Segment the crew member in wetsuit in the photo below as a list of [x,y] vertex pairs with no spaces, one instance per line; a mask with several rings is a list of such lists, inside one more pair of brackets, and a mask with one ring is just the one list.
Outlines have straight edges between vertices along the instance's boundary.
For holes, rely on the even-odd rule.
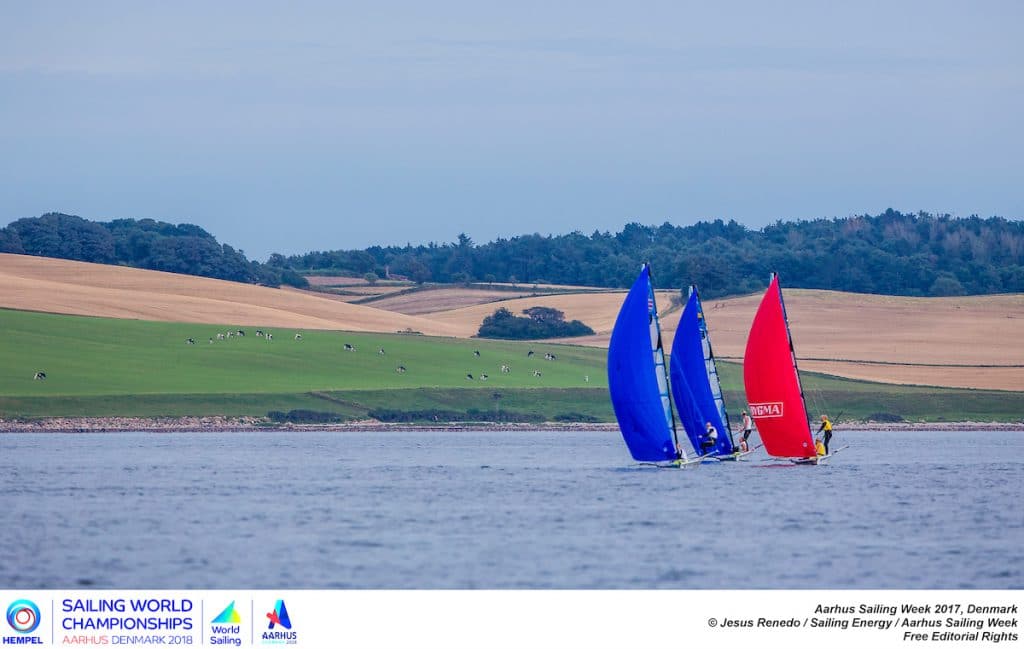
[[821,416],[821,424],[818,430],[819,433],[824,433],[823,442],[825,453],[827,456],[829,452],[829,444],[833,434],[832,425],[827,416],[823,414]]

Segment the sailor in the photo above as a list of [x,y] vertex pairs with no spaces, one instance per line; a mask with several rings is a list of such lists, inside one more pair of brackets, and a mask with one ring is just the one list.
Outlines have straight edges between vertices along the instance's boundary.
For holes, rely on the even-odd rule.
[[744,453],[748,452],[749,448],[748,444],[745,437],[740,439],[739,444],[739,452]]
[[832,425],[826,414],[821,414],[821,424],[817,432],[824,433],[823,440],[823,444],[826,456],[829,452],[829,444],[833,434]]
[[742,419],[743,433],[742,442],[746,444],[752,431],[753,425],[751,418],[747,411],[742,411]]
[[715,448],[717,443],[718,433],[716,429],[709,420],[706,424],[706,437],[701,446],[701,450],[705,452]]

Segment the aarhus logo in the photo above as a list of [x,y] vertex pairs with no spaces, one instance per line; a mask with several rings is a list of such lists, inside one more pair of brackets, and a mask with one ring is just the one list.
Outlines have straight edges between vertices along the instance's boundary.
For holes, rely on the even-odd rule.
[[286,629],[291,629],[291,623],[286,606],[283,600],[277,600],[273,610],[266,615],[269,620],[268,629],[274,629],[275,625],[279,625]]
[[40,613],[38,608],[33,601],[25,599],[21,599],[13,602],[7,609],[7,621],[10,627],[19,634],[29,634],[36,630],[40,623]]
[[[262,633],[261,639],[263,644],[282,644],[291,645],[297,643],[297,632],[292,629],[292,624],[284,601],[279,599],[275,601],[274,609],[266,614],[269,621],[267,630]],[[280,631],[278,628],[285,629]]]
[[783,417],[783,402],[768,402],[766,403],[749,403],[750,413],[754,418],[762,418]]

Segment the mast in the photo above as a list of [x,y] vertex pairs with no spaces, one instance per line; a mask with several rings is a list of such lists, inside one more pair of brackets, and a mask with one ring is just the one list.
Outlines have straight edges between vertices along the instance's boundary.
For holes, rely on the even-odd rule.
[[[780,285],[779,290],[779,297],[789,345],[789,349],[793,366],[796,376],[797,385],[799,389],[801,399],[803,404],[804,412],[807,413],[807,409],[805,396],[800,376],[795,349],[788,321],[788,317]],[[777,273],[773,271],[770,275],[770,282],[777,278]],[[809,421],[805,417],[805,422],[809,434],[811,429]]]
[[696,286],[691,284],[689,288],[690,295],[697,294],[698,315],[701,321],[702,341],[702,346],[705,353],[705,362],[710,384],[712,388],[712,395],[716,402],[732,446],[736,448],[731,427],[724,401],[724,394],[722,393],[720,379],[712,347],[709,330],[703,310],[703,306]]
[[677,430],[675,415],[669,391],[669,377],[665,359],[660,323],[658,316],[652,276],[649,261],[645,265],[649,278],[648,289],[649,315],[651,319],[652,330],[652,348],[660,395],[667,420],[672,432],[673,440],[677,454],[680,447]]

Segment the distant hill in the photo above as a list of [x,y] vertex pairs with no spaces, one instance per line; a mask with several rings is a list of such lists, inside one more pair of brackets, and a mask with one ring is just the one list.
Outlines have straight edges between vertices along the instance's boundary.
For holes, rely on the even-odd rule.
[[38,217],[20,219],[0,230],[0,252],[32,255],[105,264],[125,265],[140,268],[274,286],[285,284],[303,287],[307,285],[301,276],[287,269],[248,260],[242,252],[217,241],[215,237],[198,226],[189,224],[176,225],[149,219],[119,219],[109,222],[93,222],[77,216],[58,213],[49,213]]
[[948,215],[905,214],[889,209],[880,215],[777,223],[756,231],[732,221],[699,222],[689,226],[627,224],[620,233],[595,232],[589,236],[579,232],[559,236],[524,235],[477,245],[465,234],[454,243],[313,252],[280,259],[280,264],[302,272],[342,272],[357,276],[368,273],[400,275],[418,282],[472,282],[549,283],[621,288],[631,284],[642,261],[651,261],[658,287],[681,287],[696,282],[706,298],[749,293],[766,287],[770,271],[779,271],[787,287],[910,296],[944,296],[1024,292],[1024,222],[998,218],[954,218]]

